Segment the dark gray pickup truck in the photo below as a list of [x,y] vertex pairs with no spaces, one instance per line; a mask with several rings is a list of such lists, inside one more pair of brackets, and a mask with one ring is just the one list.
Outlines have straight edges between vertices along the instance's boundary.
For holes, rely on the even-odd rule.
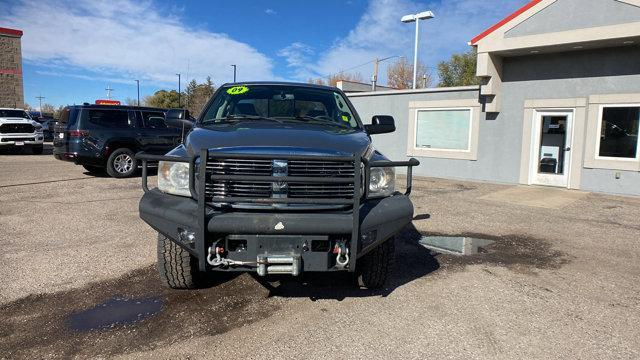
[[[258,275],[281,274],[299,275],[304,272],[349,271],[357,277],[361,286],[374,289],[383,286],[389,275],[394,256],[394,236],[413,219],[413,207],[409,197],[412,168],[420,163],[416,160],[391,162],[372,147],[370,135],[395,131],[394,119],[389,116],[374,116],[370,125],[364,125],[349,100],[339,89],[309,84],[255,82],[224,85],[216,91],[182,144],[163,156],[140,153],[136,157],[142,161],[144,194],[139,205],[140,217],[158,232],[158,270],[163,281],[172,288],[193,288],[217,271],[255,271]],[[402,193],[395,191],[395,170],[397,166],[407,167],[407,191]],[[147,163],[159,161],[157,188],[149,189],[147,181]]]

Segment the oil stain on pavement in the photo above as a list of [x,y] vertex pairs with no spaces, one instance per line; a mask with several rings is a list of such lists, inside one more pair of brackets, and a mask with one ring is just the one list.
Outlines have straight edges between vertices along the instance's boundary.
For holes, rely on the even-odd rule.
[[223,274],[224,278],[219,277],[219,282],[204,289],[181,291],[167,289],[161,285],[154,267],[147,267],[127,274],[118,279],[90,284],[82,288],[57,293],[32,295],[0,306],[0,358],[39,358],[44,355],[65,358],[76,356],[101,356],[108,357],[138,351],[142,351],[193,337],[219,334],[268,317],[279,308],[277,302],[267,299],[268,291],[248,275],[235,276]]
[[163,297],[152,297],[135,299],[117,296],[114,296],[106,301],[90,309],[71,314],[68,319],[68,326],[72,329],[78,331],[89,331],[127,326],[142,321],[155,315],[162,310],[164,303]]

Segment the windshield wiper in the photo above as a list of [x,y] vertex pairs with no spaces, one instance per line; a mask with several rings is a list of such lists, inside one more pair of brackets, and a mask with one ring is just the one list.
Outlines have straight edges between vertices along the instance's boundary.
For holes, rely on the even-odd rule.
[[334,119],[327,116],[320,116],[316,117],[308,116],[303,116],[299,115],[294,117],[289,117],[286,119],[297,120],[302,120],[308,123],[327,125],[335,126],[343,128],[351,128],[349,125],[336,122]]
[[206,119],[202,121],[202,124],[212,123],[232,123],[239,122],[247,120],[252,121],[263,121],[261,120],[273,121],[281,123],[281,121],[273,118],[266,117],[255,115],[245,115],[241,114],[235,115],[230,114],[223,118]]

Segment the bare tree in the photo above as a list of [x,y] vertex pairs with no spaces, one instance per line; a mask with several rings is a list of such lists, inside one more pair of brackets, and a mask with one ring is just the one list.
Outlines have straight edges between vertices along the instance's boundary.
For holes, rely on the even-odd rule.
[[[407,62],[406,58],[403,57],[388,66],[387,71],[387,86],[399,89],[409,89],[413,87],[413,65]],[[426,66],[422,63],[418,62],[417,73],[417,88],[425,88],[430,87],[433,81],[432,75],[427,70]]]
[[128,97],[126,97],[124,101],[125,104],[131,106],[136,106],[137,104],[137,99],[132,98]]
[[55,107],[51,104],[47,103],[43,104],[42,103],[42,108],[41,110],[43,117],[46,113],[46,115],[53,116],[55,111]]
[[342,72],[334,74],[327,77],[326,80],[323,78],[319,78],[315,79],[309,78],[306,82],[314,84],[323,85],[336,86],[338,81],[346,81],[359,82],[363,82],[363,76],[359,73],[349,73]]
[[65,107],[64,105],[59,105],[59,107],[55,110],[54,114],[54,118],[56,119],[60,119],[60,116]]

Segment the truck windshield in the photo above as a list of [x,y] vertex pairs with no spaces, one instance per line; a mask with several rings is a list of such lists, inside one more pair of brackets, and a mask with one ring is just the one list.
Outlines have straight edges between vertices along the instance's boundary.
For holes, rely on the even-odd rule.
[[206,111],[201,125],[220,124],[241,121],[295,121],[320,124],[350,128],[357,128],[358,124],[345,99],[340,93],[326,89],[319,89],[300,86],[251,85],[224,86]]
[[0,109],[0,117],[16,117],[28,119],[32,119],[31,118],[26,112],[22,110],[6,109]]

